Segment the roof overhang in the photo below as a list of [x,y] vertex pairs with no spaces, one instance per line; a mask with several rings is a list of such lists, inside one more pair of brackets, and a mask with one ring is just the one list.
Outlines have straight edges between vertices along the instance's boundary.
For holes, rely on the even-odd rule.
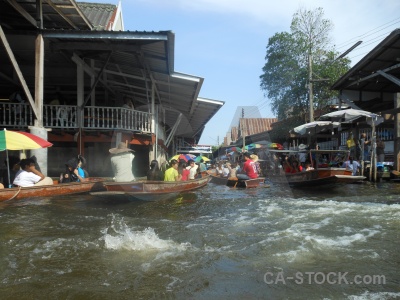
[[343,76],[333,84],[332,89],[341,91],[342,99],[349,103],[352,102],[359,108],[374,112],[379,112],[383,110],[393,108],[393,94],[400,92],[400,28],[390,34]]
[[[42,34],[45,42],[45,89],[58,86],[76,91],[76,63],[84,64],[85,72],[95,77],[102,71],[102,75],[98,85],[114,95],[131,95],[138,106],[151,104],[151,89],[155,87],[155,98],[156,104],[160,104],[165,108],[165,120],[167,124],[174,123],[177,118],[177,112],[182,113],[190,126],[184,125],[186,130],[180,130],[178,136],[199,139],[206,124],[222,106],[224,102],[199,97],[200,90],[203,82],[203,78],[174,71],[174,35],[171,31],[151,32],[126,31],[122,32],[99,31],[53,30],[21,31],[7,30],[6,36],[15,56],[20,64],[28,84],[32,89],[34,85],[34,73],[35,41],[37,34]],[[13,78],[11,65],[1,65],[0,74],[11,79]],[[9,89],[9,82],[2,82],[0,88]],[[1,46],[0,56],[7,56]],[[90,86],[84,90],[90,90]]]

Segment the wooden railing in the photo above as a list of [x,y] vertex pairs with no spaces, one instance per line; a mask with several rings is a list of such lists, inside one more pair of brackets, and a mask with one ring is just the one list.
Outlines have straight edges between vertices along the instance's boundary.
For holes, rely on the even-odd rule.
[[[43,127],[48,128],[75,129],[79,128],[86,129],[123,130],[136,131],[147,133],[151,133],[151,115],[150,113],[123,108],[107,107],[94,107],[90,106],[80,110],[78,106],[62,105],[43,105]],[[35,118],[32,110],[30,104],[6,103],[0,103],[0,127],[25,128],[29,126],[33,126]]]

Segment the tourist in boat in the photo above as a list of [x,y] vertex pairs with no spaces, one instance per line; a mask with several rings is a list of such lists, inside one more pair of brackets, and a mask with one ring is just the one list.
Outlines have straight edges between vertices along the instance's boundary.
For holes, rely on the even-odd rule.
[[305,164],[305,171],[309,171],[314,170],[314,166],[313,168],[310,161],[306,161]]
[[288,157],[286,155],[284,163],[285,173],[295,173],[302,172],[303,168],[302,167],[299,163],[297,159],[294,156]]
[[20,166],[19,164],[20,160],[18,157],[14,156],[9,156],[8,161],[9,168],[10,182],[8,178],[7,164],[7,160],[4,161],[6,168],[3,172],[2,176],[3,178],[3,185],[6,187],[10,187],[10,186],[14,180],[17,172],[20,170]]
[[228,176],[229,178],[233,178],[236,177],[237,174],[236,163],[232,163],[232,164],[228,162],[227,164],[226,162],[226,167],[227,167],[229,171],[229,175]]
[[258,178],[258,175],[256,167],[254,161],[250,158],[250,154],[247,152],[243,154],[243,159],[244,157],[245,162],[243,166],[242,172],[245,172],[243,173],[237,174],[237,178],[240,180],[246,180]]
[[181,181],[181,179],[182,175],[178,173],[178,161],[174,159],[173,158],[170,162],[170,168],[168,168],[165,172],[164,177],[164,181]]
[[190,170],[187,169],[188,164],[184,161],[182,162],[180,162],[178,168],[178,173],[181,174],[181,181],[185,181],[189,180]]
[[35,161],[30,158],[26,159],[21,159],[20,164],[21,170],[18,171],[13,182],[14,185],[20,187],[26,187],[44,185],[53,185],[53,180],[49,177],[47,177],[35,168]]
[[127,146],[124,142],[120,142],[116,148],[108,149],[111,154],[111,163],[112,169],[114,173],[114,181],[119,182],[126,182],[135,180],[132,169],[132,165],[134,157],[133,150],[127,147]]
[[198,165],[194,163],[196,162],[193,160],[189,160],[188,163],[188,167],[185,169],[188,169],[190,171],[189,176],[189,180],[193,180],[197,177],[197,173]]
[[199,166],[200,170],[200,172],[206,172],[207,170],[206,164],[205,164],[203,159],[201,159],[200,162]]
[[147,180],[152,181],[163,181],[164,179],[164,174],[159,167],[158,161],[156,160],[152,160],[150,164],[150,168],[147,173]]
[[66,169],[65,173],[62,173],[60,177],[60,183],[79,182],[83,182],[86,180],[85,177],[85,173],[83,169],[82,168],[83,157],[79,155],[77,156],[79,157],[75,157],[67,161],[66,165]]
[[348,170],[352,171],[352,175],[355,176],[356,176],[359,170],[361,170],[361,166],[357,160],[354,160],[352,156],[350,156],[348,160],[343,163],[342,167],[347,169]]
[[261,172],[262,174],[260,164],[258,160],[259,160],[258,156],[255,154],[251,154],[250,157],[251,159],[254,163],[256,167],[257,173],[260,177],[261,176]]
[[223,177],[223,163],[221,162],[220,161],[215,169],[216,170],[215,174],[216,172],[216,176],[220,176]]

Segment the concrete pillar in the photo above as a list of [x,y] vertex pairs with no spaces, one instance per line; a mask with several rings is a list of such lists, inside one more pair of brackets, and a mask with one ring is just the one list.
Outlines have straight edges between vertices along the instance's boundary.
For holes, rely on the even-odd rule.
[[[43,149],[38,149],[30,150],[31,152],[31,156],[35,156],[41,172],[46,176],[47,176],[48,170],[48,149],[46,148],[41,148]],[[48,140],[48,129],[41,127],[34,126],[30,126],[29,128],[31,133],[42,138],[46,140]]]

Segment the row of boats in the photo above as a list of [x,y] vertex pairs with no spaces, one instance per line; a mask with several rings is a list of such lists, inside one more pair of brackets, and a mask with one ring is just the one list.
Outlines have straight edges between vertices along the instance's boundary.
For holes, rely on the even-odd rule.
[[267,178],[261,177],[256,179],[242,180],[238,180],[236,177],[232,178],[217,176],[216,170],[211,170],[202,173],[202,177],[194,180],[173,182],[163,181],[151,181],[143,180],[131,182],[116,182],[112,181],[108,178],[88,178],[88,180],[83,182],[61,183],[60,185],[56,180],[53,185],[0,189],[0,201],[8,201],[36,197],[51,197],[63,195],[71,195],[85,193],[101,197],[127,197],[132,199],[147,200],[158,200],[171,198],[179,194],[191,191],[205,186],[210,182],[215,184],[224,185],[236,188],[251,188],[268,187],[272,184],[283,184],[293,187],[301,187],[336,186],[339,184],[344,184],[358,182],[367,178],[364,176],[353,176],[352,171],[345,168],[331,167],[317,167],[318,168],[309,171],[294,173],[287,173],[277,172]]
[[235,188],[251,188],[270,187],[270,183],[277,184],[283,184],[293,187],[300,187],[335,186],[339,184],[346,184],[364,180],[365,176],[352,176],[350,171],[343,168],[322,168],[299,173],[289,174],[275,175],[268,178],[261,177],[256,179],[242,180],[236,178],[230,178],[217,176],[213,170],[203,173],[202,177],[194,180],[184,181],[146,181],[146,180],[130,182],[114,182],[104,178],[90,178],[86,181],[82,182],[65,183],[59,184],[56,181],[54,185],[13,188],[4,189],[0,190],[0,201],[4,201],[19,200],[27,198],[40,197],[51,197],[65,195],[72,195],[86,193],[90,193],[91,195],[106,198],[122,197],[137,200],[149,201],[160,200],[164,200],[175,197],[180,194],[204,187],[210,182],[216,184],[229,186]]

